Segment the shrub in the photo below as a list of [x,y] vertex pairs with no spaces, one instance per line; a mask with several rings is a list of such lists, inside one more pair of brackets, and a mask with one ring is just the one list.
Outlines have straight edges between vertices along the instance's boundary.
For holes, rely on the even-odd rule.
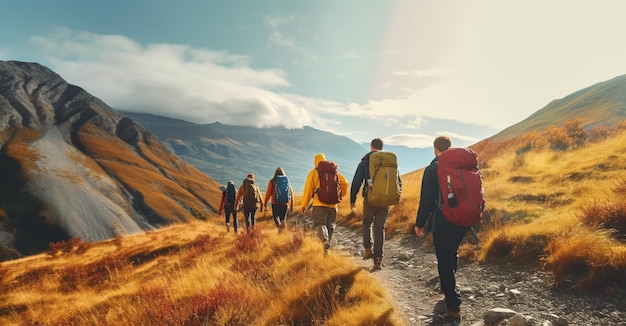
[[626,201],[622,200],[616,203],[606,203],[604,204],[596,202],[582,209],[582,211],[578,217],[583,224],[596,228],[615,229],[621,237],[626,236]]
[[263,238],[263,234],[256,229],[251,229],[249,233],[245,233],[240,235],[236,237],[234,249],[238,252],[243,252],[247,253],[255,251],[257,249]]
[[557,286],[565,284],[569,278],[574,281],[577,289],[585,290],[608,286],[612,284],[620,284],[624,277],[623,271],[626,267],[626,250],[617,244],[606,235],[599,232],[590,232],[581,231],[568,237],[560,237],[549,242],[547,248],[548,255],[545,261],[546,267],[552,271]]

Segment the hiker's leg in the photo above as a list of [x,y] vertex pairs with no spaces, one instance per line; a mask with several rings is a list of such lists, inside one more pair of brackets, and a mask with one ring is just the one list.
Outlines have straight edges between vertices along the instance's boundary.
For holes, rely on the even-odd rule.
[[312,214],[311,216],[313,221],[313,225],[316,229],[318,234],[319,239],[323,242],[328,242],[329,236],[328,238],[327,219],[327,213],[324,209],[324,207],[318,206],[314,206],[312,209]]
[[246,228],[248,232],[251,224],[251,220],[250,219],[252,211],[248,209],[244,209],[244,215],[246,227]]
[[284,223],[285,217],[287,213],[287,206],[285,205],[280,205],[272,204],[272,209],[275,223],[278,228],[282,227]]
[[250,211],[250,228],[253,229],[254,229],[254,226],[256,214],[256,209],[252,209],[254,210]]
[[328,242],[330,242],[334,233],[336,225],[337,212],[337,208],[326,208],[327,212],[327,225],[326,225],[328,232]]
[[[229,207],[225,209],[225,223],[227,227],[227,231],[230,232],[230,220],[231,214],[233,217],[233,221],[235,225],[236,223],[236,218],[235,214],[236,214],[233,209]],[[236,231],[236,226],[235,229]]]
[[277,210],[277,205],[276,205],[272,203],[271,206],[273,219],[276,226],[278,229],[280,226],[280,220],[279,213]]
[[467,228],[452,226],[436,230],[433,234],[434,245],[438,262],[438,268],[440,279],[441,288],[444,293],[446,299],[447,307],[454,311],[458,310],[462,300],[460,294],[457,289],[455,276],[457,265],[457,259],[458,247],[466,232]]
[[385,207],[375,208],[375,216],[373,220],[373,232],[374,236],[373,257],[383,257],[384,253],[383,251],[385,238],[385,232],[386,222],[388,218],[389,214],[389,208]]
[[225,223],[227,226],[230,222],[230,214],[231,214],[233,210],[230,207],[226,207],[225,210]]
[[285,203],[285,205],[280,205],[280,217],[279,215],[280,219],[281,227],[286,227],[285,223],[288,212],[288,207]]
[[363,210],[362,239],[362,243],[364,248],[372,248],[372,225],[374,218],[375,208],[369,205],[366,198],[363,198]]
[[234,233],[237,233],[238,231],[238,212],[234,210],[233,213],[233,223]]

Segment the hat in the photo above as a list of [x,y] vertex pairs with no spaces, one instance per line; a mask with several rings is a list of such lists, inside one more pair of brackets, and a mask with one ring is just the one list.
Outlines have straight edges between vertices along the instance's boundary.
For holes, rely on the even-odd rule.
[[254,175],[251,173],[247,175],[247,179],[252,180],[254,180]]

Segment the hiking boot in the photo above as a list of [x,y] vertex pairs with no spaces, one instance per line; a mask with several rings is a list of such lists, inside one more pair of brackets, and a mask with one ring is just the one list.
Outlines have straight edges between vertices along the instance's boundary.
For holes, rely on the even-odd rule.
[[373,258],[373,252],[371,247],[367,247],[369,248],[365,248],[362,259],[365,260]]
[[328,254],[328,251],[330,247],[330,243],[326,242],[328,243],[325,243],[324,248],[324,254]]
[[226,224],[227,232],[230,232],[230,227],[229,223]]
[[382,262],[382,257],[375,257],[374,260],[374,265],[371,271],[376,271],[381,270],[383,265]]
[[460,310],[459,308],[455,309],[453,309],[446,307],[446,313],[448,317],[458,322],[460,322],[461,321]]

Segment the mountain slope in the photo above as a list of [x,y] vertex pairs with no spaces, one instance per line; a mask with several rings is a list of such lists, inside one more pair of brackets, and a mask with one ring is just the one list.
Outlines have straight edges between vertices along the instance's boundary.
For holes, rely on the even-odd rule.
[[598,126],[613,127],[620,121],[626,119],[626,74],[607,81],[601,82],[573,93],[562,99],[555,100],[550,103],[524,120],[503,130],[489,139],[496,141],[502,141],[518,137],[532,130],[542,131],[553,125],[560,126],[566,122],[578,118],[585,118],[584,126],[589,129]]
[[214,211],[219,203],[218,184],[189,164],[177,157],[153,135],[130,119],[121,115],[79,87],[67,83],[57,74],[37,63],[0,62],[0,173],[7,178],[0,185],[0,246],[26,254],[38,252],[47,248],[49,242],[78,237],[88,241],[100,240],[153,228],[174,222],[194,220]]

